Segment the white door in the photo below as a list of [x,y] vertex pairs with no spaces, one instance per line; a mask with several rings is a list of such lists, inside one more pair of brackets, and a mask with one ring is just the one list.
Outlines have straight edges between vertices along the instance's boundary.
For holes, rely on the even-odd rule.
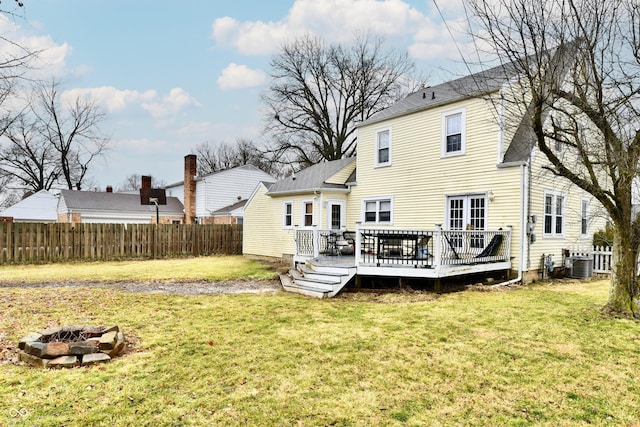
[[[465,195],[463,196],[453,196],[447,198],[447,222],[448,230],[485,230],[487,220],[486,199],[485,195]],[[450,239],[453,246],[457,249],[465,250],[467,246],[474,248],[480,248],[484,247],[484,239],[482,234],[465,233],[467,238],[463,238],[464,234],[452,235]]]
[[334,230],[339,230],[345,226],[345,214],[346,208],[345,201],[341,200],[329,200],[327,204],[327,225],[329,229]]

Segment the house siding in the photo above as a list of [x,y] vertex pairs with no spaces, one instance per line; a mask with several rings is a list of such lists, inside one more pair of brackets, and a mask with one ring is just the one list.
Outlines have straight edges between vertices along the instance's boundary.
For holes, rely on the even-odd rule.
[[267,188],[261,184],[245,207],[244,214],[246,219],[243,225],[243,253],[247,255],[273,257],[281,257],[292,256],[294,252],[294,228],[284,228],[283,211],[285,201],[293,201],[293,225],[299,224],[302,216],[302,200],[306,200],[308,196],[304,197],[300,196],[294,198],[284,197],[271,197],[267,195]]
[[[362,203],[364,199],[390,195],[393,199],[393,222],[389,227],[401,229],[434,229],[436,224],[442,224],[446,228],[447,211],[446,204],[447,196],[475,194],[485,195],[491,190],[495,197],[493,202],[487,201],[487,229],[512,227],[512,247],[518,244],[521,233],[520,221],[521,213],[521,167],[498,168],[497,163],[500,147],[500,133],[495,110],[492,105],[481,99],[472,99],[400,117],[360,128],[357,174],[357,185],[353,187],[349,198],[347,222],[349,227],[357,221],[362,221]],[[464,155],[442,157],[442,114],[464,108],[466,120],[465,126],[466,146]],[[382,128],[392,128],[392,166],[375,167],[375,132]],[[517,252],[514,267],[520,261]]]
[[[533,156],[531,178],[532,185],[531,194],[531,215],[536,215],[536,222],[533,229],[535,240],[530,246],[530,264],[532,270],[542,270],[544,265],[543,256],[552,255],[556,267],[560,267],[563,257],[563,249],[567,249],[572,246],[578,246],[583,247],[592,245],[593,233],[605,227],[606,221],[606,216],[603,212],[600,204],[589,194],[574,185],[570,185],[566,179],[553,176],[551,172],[542,169],[547,160],[543,154],[538,153]],[[553,192],[563,194],[565,203],[563,216],[564,224],[562,237],[548,236],[544,234],[545,202],[545,192]],[[583,198],[589,201],[589,221],[588,232],[586,236],[581,235],[581,207]]]
[[248,199],[260,181],[273,181],[273,177],[266,173],[256,168],[250,167],[239,167],[232,169],[219,172],[202,178],[196,182],[196,216],[200,218],[210,217],[212,212],[235,203],[240,199]]

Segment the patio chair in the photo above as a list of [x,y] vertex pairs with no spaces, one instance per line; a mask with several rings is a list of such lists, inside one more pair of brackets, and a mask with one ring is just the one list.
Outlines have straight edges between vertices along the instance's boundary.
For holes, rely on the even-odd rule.
[[475,258],[481,258],[495,256],[503,240],[503,234],[495,234],[489,243],[482,252],[475,256]]

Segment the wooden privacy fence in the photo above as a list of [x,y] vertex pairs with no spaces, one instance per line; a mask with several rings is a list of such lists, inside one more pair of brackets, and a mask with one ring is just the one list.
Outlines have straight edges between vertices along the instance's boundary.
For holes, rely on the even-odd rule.
[[104,260],[134,258],[155,258],[227,254],[242,254],[242,225],[216,224],[210,225],[188,224],[118,224],[16,223],[0,222],[0,264],[92,260]]

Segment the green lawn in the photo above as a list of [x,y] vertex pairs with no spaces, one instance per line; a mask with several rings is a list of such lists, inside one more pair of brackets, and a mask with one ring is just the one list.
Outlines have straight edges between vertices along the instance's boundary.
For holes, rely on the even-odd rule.
[[37,265],[29,264],[0,266],[0,284],[49,282],[53,281],[94,282],[151,281],[217,281],[235,279],[270,279],[278,276],[268,266],[259,262],[247,260],[241,256],[214,256],[210,257],[184,258],[161,260],[143,260],[100,262],[58,263]]
[[[436,296],[424,293],[376,295],[351,293],[331,300],[317,300],[291,294],[182,296],[155,294],[136,294],[108,288],[0,288],[0,336],[15,342],[26,333],[54,324],[118,324],[134,345],[128,353],[103,366],[59,371],[41,370],[6,362],[0,377],[0,426],[88,426],[269,425],[273,426],[528,425],[536,426],[613,425],[631,426],[640,424],[640,351],[640,325],[635,321],[606,317],[599,312],[607,297],[608,283],[600,282],[565,282],[505,290],[471,291]],[[10,417],[22,409],[24,416]]]

